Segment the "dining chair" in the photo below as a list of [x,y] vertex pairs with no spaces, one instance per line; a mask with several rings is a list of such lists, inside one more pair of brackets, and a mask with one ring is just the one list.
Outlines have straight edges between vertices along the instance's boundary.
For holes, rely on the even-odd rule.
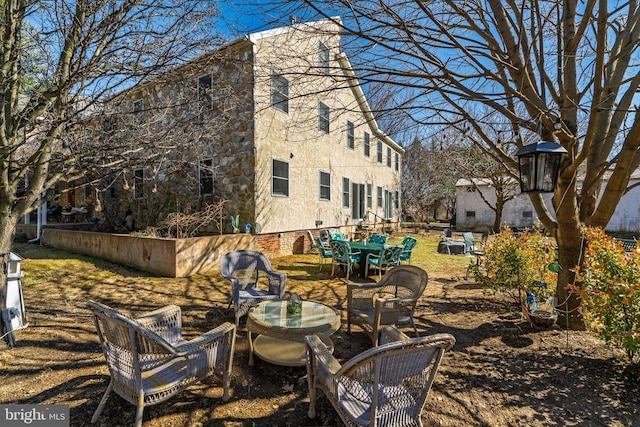
[[405,236],[401,244],[404,248],[400,254],[400,263],[405,262],[411,263],[411,258],[413,250],[417,244],[418,240],[416,238],[409,236]]
[[352,250],[348,242],[339,240],[335,240],[331,242],[332,254],[332,271],[331,276],[333,277],[336,266],[343,266],[346,272],[346,278],[348,281],[349,274],[353,272],[353,265],[358,263],[360,259],[360,253]]
[[330,245],[328,246],[324,244],[320,237],[317,237],[316,240],[315,245],[319,255],[319,271],[321,271],[324,264],[324,260],[328,258],[332,258],[332,253]]
[[251,250],[238,250],[229,252],[222,256],[220,266],[220,274],[230,281],[232,294],[229,306],[233,302],[236,328],[239,324],[239,319],[248,312],[251,307],[262,301],[270,299],[283,299],[286,283],[286,274],[273,270],[269,260],[263,253]]
[[410,338],[391,326],[385,326],[382,331],[381,345],[370,349],[341,364],[317,335],[305,336],[307,356],[307,378],[309,390],[309,403],[308,418],[315,418],[318,392],[323,392],[346,426],[423,426],[420,416],[445,352],[455,344],[455,339],[452,335],[442,333],[424,337]]
[[[221,377],[223,389],[223,401],[228,400],[235,341],[236,327],[230,323],[226,322],[202,335],[188,341],[181,337],[181,309],[175,305],[169,305],[133,319],[126,316],[111,308],[90,300],[87,305],[92,312],[94,322],[111,378],[106,390],[90,422],[95,424],[102,412],[109,396],[113,391],[131,404],[137,405],[135,426],[141,427],[145,406],[158,404],[176,395],[192,384],[215,374]],[[121,418],[112,421],[122,422]]]
[[383,234],[372,234],[371,236],[370,234],[368,241],[372,243],[376,243],[383,244],[387,243],[388,236]]
[[369,265],[375,266],[378,270],[379,279],[382,279],[382,270],[387,270],[400,264],[400,255],[404,248],[400,245],[396,245],[394,246],[390,246],[383,248],[379,254],[373,253],[368,253],[366,257],[365,273],[365,277],[368,277]]
[[374,346],[377,345],[380,330],[383,325],[394,325],[398,326],[409,325],[413,327],[415,334],[419,336],[414,319],[414,314],[418,299],[423,295],[428,283],[428,273],[420,267],[409,265],[400,265],[388,271],[378,283],[347,283],[347,331],[351,334],[351,324],[359,325],[369,336]]

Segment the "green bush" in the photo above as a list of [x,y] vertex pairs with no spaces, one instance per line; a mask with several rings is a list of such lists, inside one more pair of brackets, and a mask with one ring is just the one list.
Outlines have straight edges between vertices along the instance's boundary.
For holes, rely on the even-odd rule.
[[571,290],[577,293],[582,299],[581,312],[591,329],[610,346],[624,350],[629,363],[638,364],[638,351],[640,347],[640,253],[637,249],[629,253],[625,252],[621,244],[598,228],[583,228],[583,237],[586,242],[584,261],[581,268],[576,268],[577,285],[570,286]]
[[481,283],[484,289],[492,292],[505,294],[510,297],[524,309],[525,299],[527,291],[535,295],[538,300],[544,299],[555,292],[555,287],[557,275],[549,270],[548,266],[555,261],[555,246],[553,241],[542,234],[540,225],[536,224],[533,228],[520,232],[517,236],[506,226],[501,233],[490,236],[484,246],[485,253],[480,266],[474,265],[470,267],[476,280]]

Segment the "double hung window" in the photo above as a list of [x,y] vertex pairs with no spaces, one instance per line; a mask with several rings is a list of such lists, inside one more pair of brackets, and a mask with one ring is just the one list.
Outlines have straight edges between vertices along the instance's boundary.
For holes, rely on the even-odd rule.
[[199,162],[199,171],[200,193],[201,196],[213,194],[213,181],[214,177],[213,170],[213,159],[204,159]]
[[289,164],[286,162],[274,159],[273,158],[272,169],[272,194],[279,196],[289,196]]
[[330,200],[331,186],[331,177],[329,173],[324,172],[320,171],[320,200]]
[[271,104],[273,107],[286,113],[289,111],[288,105],[289,97],[289,82],[286,78],[281,75],[277,73],[273,73],[271,77]]
[[329,124],[330,126],[330,111],[329,107],[325,104],[319,101],[319,107],[318,111],[319,117],[319,129],[323,132],[328,134],[330,129]]

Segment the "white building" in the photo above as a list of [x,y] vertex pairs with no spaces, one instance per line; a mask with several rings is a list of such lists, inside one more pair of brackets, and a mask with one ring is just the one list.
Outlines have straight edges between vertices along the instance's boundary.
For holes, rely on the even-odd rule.
[[[491,228],[494,222],[495,214],[483,200],[478,192],[479,190],[490,203],[495,204],[496,198],[495,192],[488,180],[477,180],[475,187],[469,180],[461,179],[456,182],[456,225],[458,229],[478,230]],[[640,187],[635,187],[622,197],[609,223],[605,229],[610,232],[638,232],[640,228]],[[505,203],[501,223],[506,223],[511,227],[530,227],[538,218],[527,194],[520,193],[517,197]],[[551,201],[552,193],[542,195],[549,209],[553,213]],[[631,177],[629,185],[640,182],[640,172],[636,171]],[[514,187],[518,184],[514,181]]]

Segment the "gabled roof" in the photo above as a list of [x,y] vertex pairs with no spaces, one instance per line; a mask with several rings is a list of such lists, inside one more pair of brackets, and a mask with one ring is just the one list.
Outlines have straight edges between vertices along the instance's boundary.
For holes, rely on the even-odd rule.
[[373,134],[393,148],[396,152],[404,153],[405,149],[395,142],[391,137],[387,135],[379,128],[376,120],[372,113],[364,94],[349,60],[344,52],[342,52],[335,57],[339,62],[342,68],[342,69],[349,81],[349,85],[364,116]]

